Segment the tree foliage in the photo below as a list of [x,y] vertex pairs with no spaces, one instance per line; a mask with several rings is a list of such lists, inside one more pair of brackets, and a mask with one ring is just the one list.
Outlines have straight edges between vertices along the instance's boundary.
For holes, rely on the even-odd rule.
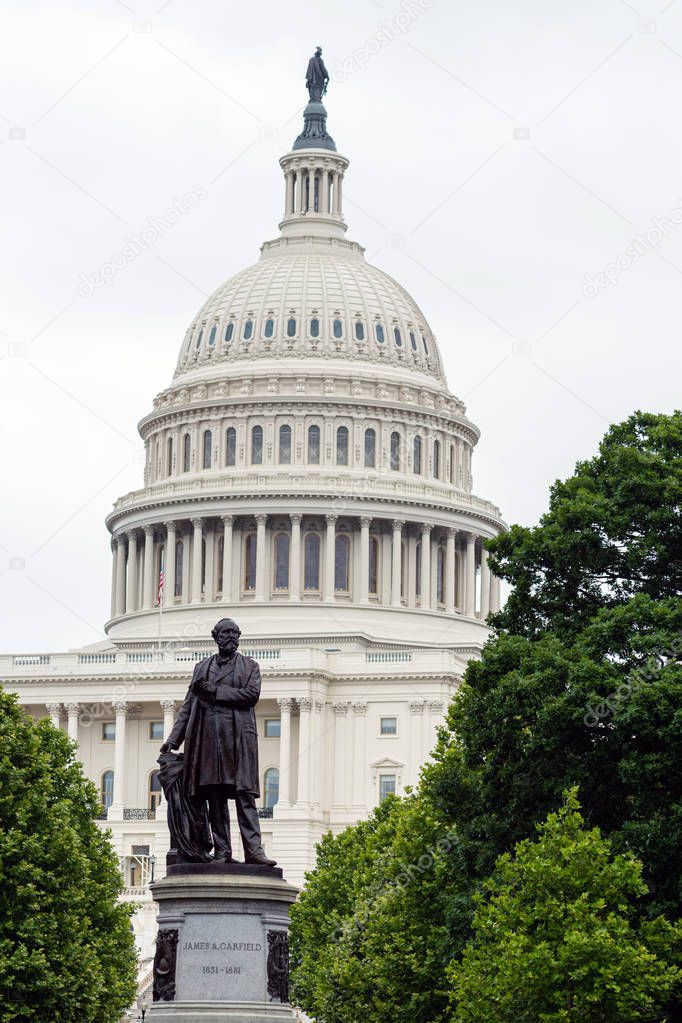
[[114,851],[95,820],[100,805],[95,787],[84,778],[74,755],[74,746],[63,733],[44,720],[34,724],[19,708],[16,697],[0,691],[0,962],[0,1023],[42,1023],[53,1019],[65,1023],[116,1023],[136,993],[136,956],[130,923],[131,907],[117,902],[122,883]]
[[538,839],[519,842],[513,854],[500,856],[493,874],[475,900],[473,934],[461,959],[447,970],[453,987],[451,1023],[494,1023],[512,1019],[522,1023],[627,1023],[662,1020],[672,990],[682,976],[678,965],[682,943],[682,924],[674,927],[663,918],[641,924],[634,913],[637,900],[647,891],[641,875],[641,865],[632,855],[613,855],[609,844],[596,829],[585,829],[574,788],[560,811],[538,827]]
[[[533,836],[537,825],[562,805],[564,792],[578,785],[585,819],[609,838],[616,855],[634,854],[641,862],[645,886],[632,906],[638,935],[662,914],[678,921],[682,900],[682,603],[682,415],[636,414],[607,432],[594,459],[578,464],[574,476],[552,487],[548,512],[533,529],[517,526],[489,543],[492,568],[511,583],[511,594],[479,661],[470,661],[429,764],[422,771],[417,793],[392,805],[385,820],[376,818],[324,843],[324,853],[310,879],[294,924],[296,990],[303,1006],[322,1023],[408,1023],[440,1023],[448,1017],[447,966],[460,961],[470,936],[476,896],[502,856]],[[390,884],[392,873],[416,863],[436,843],[432,868],[405,885]],[[312,929],[304,922],[333,905],[333,927]],[[436,848],[445,834],[452,840],[448,850]],[[506,1022],[512,1014],[485,1017]]]

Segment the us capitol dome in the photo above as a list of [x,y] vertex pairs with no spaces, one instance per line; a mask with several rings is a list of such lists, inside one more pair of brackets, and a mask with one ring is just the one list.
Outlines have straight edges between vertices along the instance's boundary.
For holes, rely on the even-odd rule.
[[6,681],[36,718],[48,714],[78,742],[85,769],[101,791],[103,825],[111,828],[129,896],[141,904],[135,922],[142,958],[151,954],[154,926],[148,880],[163,873],[168,837],[155,760],[187,688],[193,663],[214,649],[209,630],[221,616],[235,617],[242,630],[242,650],[260,660],[264,692],[257,708],[263,841],[293,883],[301,883],[321,837],[367,815],[382,798],[415,783],[468,659],[478,655],[488,635],[486,616],[500,606],[499,581],[491,576],[483,543],[504,528],[497,506],[473,493],[472,462],[479,431],[447,384],[437,340],[422,310],[402,285],[366,261],[362,245],[346,237],[342,189],[348,163],[328,133],[321,101],[306,106],[303,131],[279,162],[284,176],[283,214],[276,237],[263,243],[258,261],[219,286],[194,317],[180,341],[176,372],[138,425],[146,452],[143,486],[119,498],[106,520],[112,543],[111,611],[103,643],[68,653],[1,657]]

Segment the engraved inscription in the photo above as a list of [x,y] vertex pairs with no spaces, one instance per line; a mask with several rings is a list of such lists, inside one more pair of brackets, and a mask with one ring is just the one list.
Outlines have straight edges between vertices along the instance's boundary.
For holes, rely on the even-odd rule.
[[264,1000],[266,985],[265,971],[266,955],[265,939],[260,918],[251,914],[233,914],[227,919],[216,914],[191,914],[186,917],[178,949],[177,996],[178,1000],[255,1002]]

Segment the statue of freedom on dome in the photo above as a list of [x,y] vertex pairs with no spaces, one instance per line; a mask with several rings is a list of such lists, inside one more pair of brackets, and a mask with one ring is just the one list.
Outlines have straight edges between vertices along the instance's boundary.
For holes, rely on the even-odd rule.
[[326,93],[329,80],[329,76],[322,58],[322,48],[318,46],[313,57],[309,59],[306,77],[306,85],[308,89],[310,101],[320,102],[322,98]]

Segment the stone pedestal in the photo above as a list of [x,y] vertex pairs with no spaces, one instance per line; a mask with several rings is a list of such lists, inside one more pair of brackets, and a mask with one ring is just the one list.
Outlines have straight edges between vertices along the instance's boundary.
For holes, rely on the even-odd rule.
[[288,1001],[288,943],[289,907],[299,892],[282,878],[282,870],[244,864],[211,864],[171,865],[167,876],[150,887],[159,906],[157,943],[154,970],[154,1002],[146,1015],[150,1023],[289,1023],[296,1019]]

